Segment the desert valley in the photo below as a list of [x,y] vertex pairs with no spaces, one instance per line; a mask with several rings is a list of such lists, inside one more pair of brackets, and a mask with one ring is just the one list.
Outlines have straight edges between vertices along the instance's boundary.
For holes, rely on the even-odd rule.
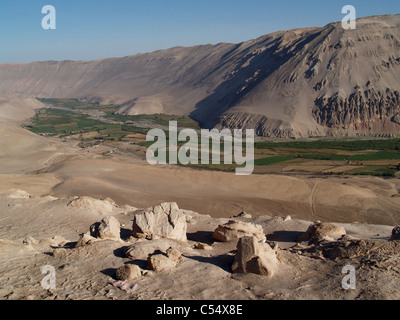
[[[281,31],[241,43],[179,47],[133,56],[92,61],[48,61],[20,64],[0,64],[0,300],[79,300],[178,299],[191,300],[214,299],[232,300],[315,299],[399,299],[400,215],[400,15],[359,18],[357,30],[343,30],[338,22],[320,27]],[[255,173],[245,176],[235,175],[233,165],[150,165],[146,159],[146,132],[152,128],[167,129],[168,121],[177,121],[179,128],[255,129]],[[356,288],[343,288],[345,266],[355,267]],[[45,288],[43,266],[52,266],[56,277],[54,288]]]

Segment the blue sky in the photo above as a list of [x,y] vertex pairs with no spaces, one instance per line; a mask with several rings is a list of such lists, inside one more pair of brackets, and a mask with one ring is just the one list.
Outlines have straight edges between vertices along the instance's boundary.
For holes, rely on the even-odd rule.
[[[177,46],[188,46],[207,43],[232,42],[236,43],[258,37],[275,31],[310,26],[323,26],[333,21],[340,21],[344,15],[340,12],[343,6],[349,4],[354,5],[357,10],[357,17],[385,14],[400,14],[400,0],[309,0],[305,1],[295,0],[174,0],[10,0],[0,0],[0,63],[37,61],[42,60],[88,60],[109,57],[118,57]],[[43,5],[52,5],[56,8],[57,30],[43,30],[41,26],[43,16],[41,12]]]

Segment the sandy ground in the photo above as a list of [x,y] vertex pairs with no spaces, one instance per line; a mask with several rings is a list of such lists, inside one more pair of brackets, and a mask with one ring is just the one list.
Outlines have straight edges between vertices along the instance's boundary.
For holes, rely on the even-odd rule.
[[[371,177],[318,177],[295,175],[266,175],[236,176],[232,173],[193,169],[179,166],[149,166],[141,155],[119,150],[111,146],[100,146],[88,149],[79,149],[73,141],[63,143],[57,140],[33,135],[19,126],[24,117],[31,116],[36,104],[30,99],[0,103],[1,132],[0,155],[0,299],[355,299],[399,299],[398,286],[397,251],[388,256],[383,253],[375,257],[367,254],[335,260],[323,257],[321,247],[302,251],[296,249],[296,237],[316,220],[340,223],[353,238],[389,240],[392,228],[400,222],[399,179],[386,179]],[[101,220],[104,215],[79,208],[67,207],[72,196],[91,196],[98,199],[111,197],[120,207],[112,213],[124,226],[123,232],[129,234],[133,214],[126,205],[142,208],[173,200],[193,217],[189,225],[187,242],[171,242],[184,254],[184,262],[175,269],[161,274],[148,273],[137,281],[135,290],[127,292],[113,286],[116,268],[131,261],[123,255],[124,247],[138,240],[128,238],[118,241],[102,241],[80,248],[72,249],[71,245],[95,222]],[[237,275],[229,272],[237,242],[215,243],[210,236],[216,227],[241,211],[245,211],[254,217],[247,221],[257,223],[263,227],[268,239],[278,244],[282,267],[272,279],[251,274]],[[347,264],[355,265],[358,275],[357,289],[348,291],[341,289],[342,267]],[[41,268],[46,265],[55,266],[57,273],[57,289],[45,291],[40,284],[42,277]],[[213,250],[197,250],[192,247],[198,241],[211,244]],[[18,189],[31,194],[30,198],[12,197]],[[22,244],[29,236],[43,241],[35,245]],[[50,240],[55,236],[66,238],[62,247]],[[13,114],[12,106],[23,106],[27,112]],[[138,265],[145,269],[145,261],[137,261]],[[281,218],[288,215],[294,219],[287,221]]]
[[[124,256],[124,248],[139,240],[125,239],[121,241],[104,240],[79,248],[70,247],[77,241],[79,233],[85,232],[92,223],[100,220],[102,216],[77,208],[66,207],[68,200],[45,197],[37,197],[26,199],[12,199],[4,194],[0,197],[1,203],[0,256],[0,298],[5,299],[100,299],[183,299],[187,300],[220,299],[242,300],[251,299],[398,299],[398,255],[392,255],[390,263],[384,264],[374,256],[360,256],[336,260],[327,259],[316,253],[298,250],[297,236],[306,230],[310,222],[302,220],[285,221],[281,218],[265,216],[242,220],[262,225],[268,240],[279,245],[277,254],[281,262],[280,270],[272,277],[264,277],[253,274],[232,274],[230,270],[237,242],[222,243],[213,241],[211,234],[219,224],[226,222],[226,218],[216,219],[189,211],[191,218],[188,228],[188,241],[163,240],[183,253],[184,259],[175,269],[158,273],[150,272],[133,282],[135,289],[127,292],[114,286],[116,269],[125,264],[134,263],[146,270],[146,262],[144,258],[132,261]],[[339,224],[346,229],[348,235],[355,238],[379,239],[387,243],[392,227],[358,224]],[[357,289],[345,291],[340,284],[343,278],[342,267],[351,264],[357,269]],[[56,290],[44,290],[41,286],[42,268],[48,264],[56,269]],[[131,227],[132,213],[114,212],[114,216],[126,227],[123,233]],[[66,246],[51,245],[51,238],[56,236],[66,238]],[[211,250],[193,249],[193,245],[199,241],[211,245]],[[22,244],[27,235],[41,241],[39,245]],[[382,259],[388,259],[386,254]]]

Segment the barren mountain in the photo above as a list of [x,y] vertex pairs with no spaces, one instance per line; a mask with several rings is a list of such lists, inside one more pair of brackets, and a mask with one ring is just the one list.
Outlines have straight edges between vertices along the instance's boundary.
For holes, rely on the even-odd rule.
[[400,134],[400,15],[362,18],[358,19],[356,30],[344,30],[340,23],[332,23],[320,28],[310,28],[281,31],[239,44],[228,44],[206,45],[187,48],[180,47],[127,57],[84,62],[65,61],[61,62],[50,61],[25,64],[0,64],[0,95],[9,96],[60,98],[73,98],[120,105],[120,114],[160,113],[189,115],[206,127],[255,128],[258,135],[283,138],[349,134],[353,135],[394,136]]

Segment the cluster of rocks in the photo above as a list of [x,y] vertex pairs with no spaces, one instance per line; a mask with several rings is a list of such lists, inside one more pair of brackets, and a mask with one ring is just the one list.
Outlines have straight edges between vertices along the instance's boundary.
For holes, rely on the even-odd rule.
[[[151,271],[156,272],[161,272],[172,269],[184,261],[184,257],[178,249],[180,243],[187,242],[187,217],[184,211],[179,209],[177,203],[163,203],[159,205],[135,212],[132,227],[132,235],[135,241],[124,249],[125,256],[133,261],[119,267],[116,273],[117,280],[133,280]],[[213,239],[220,242],[228,242],[237,241],[236,253],[231,268],[232,273],[252,273],[264,276],[272,276],[279,269],[280,261],[277,247],[272,248],[267,242],[262,226],[257,224],[231,219],[227,223],[219,225],[212,235]],[[87,245],[94,241],[107,240],[121,241],[120,232],[120,223],[115,217],[109,216],[91,225],[87,233],[82,234],[75,247],[79,247]],[[316,244],[326,241],[336,241],[346,236],[346,230],[341,226],[316,221],[297,239],[299,242],[308,241],[309,245]],[[212,246],[198,242],[193,247],[194,249],[211,250]],[[393,228],[392,240],[400,240],[400,226]],[[142,270],[133,260],[147,260],[147,270]],[[250,215],[243,213],[236,217],[250,220]]]
[[[125,250],[125,256],[133,260],[146,258],[148,263],[147,269],[156,272],[161,272],[176,267],[183,259],[181,252],[170,246],[166,239],[171,239],[177,241],[186,241],[187,224],[185,215],[179,208],[176,203],[163,203],[159,205],[135,212],[132,228],[132,236],[137,238],[137,242],[129,246]],[[121,226],[119,221],[113,216],[109,216],[91,225],[88,232],[81,235],[75,246],[77,248],[93,243],[94,241],[107,240],[121,241]],[[116,275],[117,279],[122,280],[131,280],[137,278],[145,272],[140,267],[134,264],[125,264],[117,270]]]
[[[157,250],[147,256],[147,269],[156,272],[161,272],[175,268],[177,265],[183,261],[182,253],[175,248],[171,247],[166,250],[166,253]],[[142,276],[146,272],[137,265],[129,263],[124,265],[117,269],[116,274],[116,279],[124,281],[133,280]],[[127,257],[131,257],[131,253],[127,253]]]

